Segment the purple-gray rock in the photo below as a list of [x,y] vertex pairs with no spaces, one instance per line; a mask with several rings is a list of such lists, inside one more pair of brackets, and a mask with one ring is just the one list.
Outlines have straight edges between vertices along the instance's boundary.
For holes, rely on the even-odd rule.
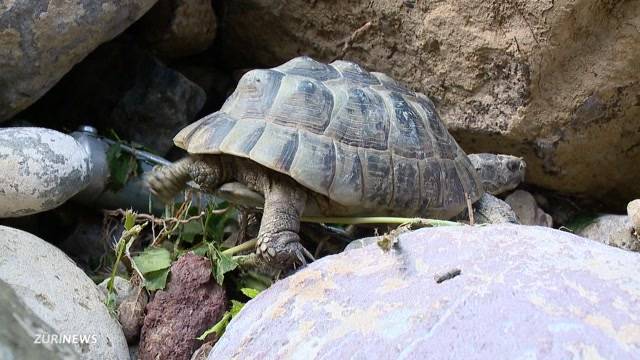
[[250,301],[232,321],[210,354],[209,359],[402,359],[535,358],[632,358],[640,352],[640,255],[609,247],[565,232],[541,227],[502,224],[476,227],[444,227],[425,229],[400,235],[398,248],[384,253],[376,244],[323,258],[273,286]]

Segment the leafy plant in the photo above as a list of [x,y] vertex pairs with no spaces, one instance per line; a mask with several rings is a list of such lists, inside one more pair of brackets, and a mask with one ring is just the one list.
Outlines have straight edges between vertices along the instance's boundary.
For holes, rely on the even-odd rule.
[[114,286],[115,277],[117,269],[121,261],[127,250],[139,235],[142,230],[147,224],[146,222],[140,225],[135,225],[135,213],[129,210],[125,211],[124,226],[125,229],[115,246],[116,257],[109,280],[107,284],[107,291],[106,306],[111,312],[115,312],[116,302],[116,292]]
[[122,150],[120,143],[114,143],[108,150],[106,154],[110,175],[108,184],[108,188],[114,191],[118,191],[124,187],[130,177],[135,176],[139,171],[139,164],[135,156]]
[[133,257],[133,263],[138,272],[141,274],[144,280],[144,285],[147,290],[152,291],[162,289],[165,287],[171,264],[171,254],[166,248],[152,248],[150,247],[138,256]]

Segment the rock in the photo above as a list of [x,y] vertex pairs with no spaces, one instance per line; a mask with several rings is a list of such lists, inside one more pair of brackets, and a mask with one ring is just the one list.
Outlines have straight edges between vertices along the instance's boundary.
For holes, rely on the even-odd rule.
[[29,106],[46,92],[66,73],[100,44],[111,39],[123,31],[145,13],[157,0],[127,0],[123,1],[109,0],[102,1],[99,6],[92,0],[64,1],[23,1],[3,1],[0,8],[0,85],[0,122],[10,118],[15,114]]
[[87,154],[82,147],[71,136],[49,129],[30,127],[0,129],[0,168],[4,170],[0,182],[0,218],[24,216],[52,209],[60,205],[88,185],[91,168]]
[[176,70],[203,89],[206,93],[207,99],[205,104],[200,111],[200,115],[204,116],[219,110],[222,105],[227,98],[237,82],[232,82],[230,74],[212,65],[210,56],[200,56],[195,60],[191,57],[180,63],[172,64]]
[[152,359],[190,359],[193,353],[202,343],[195,339],[222,318],[226,305],[225,291],[215,281],[211,275],[211,263],[207,258],[198,256],[192,253],[188,253],[180,258],[172,265],[170,280],[165,289],[157,291],[154,297],[147,306],[139,347],[139,359],[143,360]]
[[627,213],[632,226],[636,231],[638,233],[640,233],[640,199],[636,199],[628,203],[627,208]]
[[145,308],[148,303],[148,295],[144,288],[139,283],[134,289],[122,302],[118,307],[118,319],[126,339],[129,344],[137,344],[139,339],[141,330],[144,322],[145,312],[144,314]]
[[76,352],[86,359],[129,359],[127,344],[119,325],[109,314],[101,299],[100,293],[95,284],[62,252],[43,240],[23,231],[0,226],[0,279],[8,283],[23,303],[52,329],[51,335],[72,337],[71,344]]
[[159,0],[157,4],[138,22],[141,38],[155,53],[164,58],[172,58],[188,56],[204,51],[212,44],[216,34],[217,22],[213,9],[211,0]]
[[576,234],[605,244],[633,251],[640,251],[640,239],[634,234],[634,230],[628,216],[620,215],[600,215],[589,224],[577,230]]
[[497,154],[499,155],[484,153],[478,154],[469,154],[468,156],[475,169],[480,175],[480,179],[485,191],[493,195],[497,195],[514,189],[520,185],[525,179],[526,164],[521,158],[509,155]]
[[193,355],[190,360],[206,360],[208,357],[208,355],[212,349],[214,343],[210,341],[203,344],[193,353]]
[[[86,214],[81,215],[75,214],[74,225],[71,233],[60,242],[54,244],[60,249],[73,259],[76,264],[87,273],[91,273],[91,269],[95,269],[99,268],[105,254],[113,251],[113,246],[110,242],[118,239],[109,239],[105,232],[102,215],[84,213]],[[127,280],[117,277],[116,286],[129,286]],[[119,234],[117,231],[113,233]]]
[[379,359],[457,358],[563,358],[570,354],[577,357],[631,358],[640,351],[640,255],[605,246],[568,233],[548,228],[505,224],[477,227],[449,227],[427,228],[400,235],[399,248],[385,253],[375,245],[322,258],[289,277],[277,282],[248,303],[232,321],[209,355],[209,359],[252,358],[367,358],[373,354]]
[[34,359],[49,359],[53,360],[72,359],[80,359],[79,355],[68,343],[58,343],[54,344],[48,341],[49,337],[44,338],[42,334],[51,334],[55,332],[24,304],[8,284],[0,279],[0,323],[12,325],[0,327],[0,354],[5,360]]
[[636,163],[640,155],[640,107],[636,96],[640,91],[640,31],[640,1],[565,2],[560,5],[551,0],[506,2],[499,0],[482,1],[462,0],[431,1],[363,0],[337,2],[298,0],[243,0],[225,2],[224,32],[219,33],[220,52],[225,54],[225,61],[235,68],[275,66],[303,53],[326,62],[338,57],[358,62],[367,69],[383,72],[426,94],[436,102],[438,111],[459,143],[468,152],[496,152],[523,156],[527,164],[527,181],[542,187],[601,200],[623,206],[640,192],[640,169]]
[[508,203],[516,214],[521,223],[525,225],[535,225],[549,227],[553,227],[553,220],[551,216],[543,211],[538,205],[533,195],[527,191],[521,190],[516,190],[505,198],[505,202]]
[[[116,294],[116,300],[115,304],[117,308],[125,299],[127,299],[131,295],[134,290],[134,288],[128,280],[119,276],[114,276],[114,287]],[[98,289],[100,290],[102,298],[102,302],[105,302],[108,294],[108,283],[111,278],[106,278],[98,285]]]
[[[488,224],[509,223],[518,224],[520,223],[516,214],[512,208],[504,201],[494,196],[487,193],[484,193],[479,200],[474,203],[472,207],[473,208],[474,222],[476,224]],[[470,218],[468,214],[468,210],[464,210],[452,220],[468,223],[470,222]]]
[[82,124],[94,125],[101,134],[107,134],[113,129],[121,138],[142,144],[160,155],[166,154],[173,145],[172,138],[179,130],[193,121],[206,100],[206,94],[202,89],[177,72],[169,68],[136,46],[130,38],[124,37],[100,47],[79,64],[44,97],[22,115],[35,121],[43,119],[60,124],[73,129]]

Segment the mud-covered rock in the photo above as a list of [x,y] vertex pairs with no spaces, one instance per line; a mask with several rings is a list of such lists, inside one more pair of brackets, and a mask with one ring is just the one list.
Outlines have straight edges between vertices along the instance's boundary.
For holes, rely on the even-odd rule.
[[575,234],[609,245],[632,251],[640,251],[640,240],[636,234],[629,217],[624,215],[615,215],[605,214],[597,217],[585,226],[578,229]]
[[66,1],[20,0],[11,0],[0,3],[0,77],[0,122],[9,118],[34,102],[53,86],[69,70],[100,44],[111,39],[123,31],[145,13],[157,0],[106,0],[99,2],[91,0]]
[[220,42],[226,60],[235,67],[271,67],[303,53],[326,62],[338,57],[357,62],[369,69],[386,73],[433,98],[443,119],[466,152],[496,152],[523,156],[528,166],[527,181],[543,187],[617,204],[621,207],[640,192],[640,168],[635,165],[640,153],[640,108],[637,97],[640,90],[640,1],[566,1],[488,0],[405,1],[389,0],[323,1],[293,0],[237,0],[226,2]]
[[321,358],[332,359],[373,357],[380,359],[557,358],[598,356],[604,358],[633,358],[640,350],[640,277],[640,255],[600,244],[569,233],[547,228],[505,224],[474,227],[460,226],[428,228],[400,235],[398,245],[386,253],[377,244],[322,258],[289,277],[278,282],[249,302],[230,323],[210,354],[209,359]]
[[46,340],[53,343],[62,341],[59,337],[66,336],[71,347],[84,359],[110,359],[123,360],[129,358],[127,344],[119,325],[110,315],[96,285],[61,251],[52,245],[33,235],[16,229],[0,226],[0,279],[7,283],[15,292],[23,303],[38,317],[52,329],[42,336],[48,336]]
[[518,217],[521,224],[528,225],[536,225],[548,227],[552,227],[553,223],[552,217],[539,207],[535,198],[531,193],[523,190],[517,190],[505,197],[505,202],[509,204]]
[[122,302],[118,306],[118,319],[122,327],[123,333],[129,344],[137,344],[144,321],[145,313],[145,308],[148,303],[148,295],[145,289],[139,284],[137,284]]
[[190,359],[193,353],[201,344],[197,337],[220,320],[225,310],[226,302],[224,289],[219,286],[212,277],[211,270],[211,262],[206,258],[188,252],[172,265],[169,282],[164,290],[159,290],[147,306],[139,349],[139,356],[140,360],[153,359]]
[[0,128],[0,168],[2,172],[0,179],[0,218],[24,216],[52,209],[62,204],[89,184],[89,174],[91,167],[88,155],[82,146],[72,137],[50,129],[31,127]]
[[141,20],[138,24],[141,39],[157,54],[164,58],[172,58],[188,56],[201,52],[208,48],[215,38],[217,23],[211,0],[159,0]]
[[113,129],[121,138],[141,144],[162,155],[166,154],[173,145],[172,138],[179,130],[193,121],[207,99],[202,89],[179,73],[169,68],[137,46],[129,37],[123,37],[100,47],[79,64],[66,76],[44,97],[22,115],[30,120],[53,122],[72,129],[84,124],[92,125],[98,129],[101,134],[109,134]]

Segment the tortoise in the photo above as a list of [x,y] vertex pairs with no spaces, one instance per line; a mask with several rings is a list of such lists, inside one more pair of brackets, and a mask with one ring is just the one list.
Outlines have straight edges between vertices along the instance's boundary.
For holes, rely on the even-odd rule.
[[430,99],[425,95],[410,90],[385,74],[366,71],[356,63],[339,60],[326,65],[303,55],[274,68],[253,70],[243,75],[234,91],[219,110],[182,129],[174,138],[175,144],[191,155],[167,167],[158,169],[147,179],[151,192],[162,199],[171,200],[191,179],[207,192],[214,192],[229,183],[239,183],[264,197],[263,215],[259,232],[256,252],[259,257],[275,268],[286,268],[298,261],[303,263],[306,252],[298,240],[301,215],[362,216],[412,216],[451,218],[467,207],[467,195],[473,203],[483,196],[482,180],[467,156],[447,130]]

